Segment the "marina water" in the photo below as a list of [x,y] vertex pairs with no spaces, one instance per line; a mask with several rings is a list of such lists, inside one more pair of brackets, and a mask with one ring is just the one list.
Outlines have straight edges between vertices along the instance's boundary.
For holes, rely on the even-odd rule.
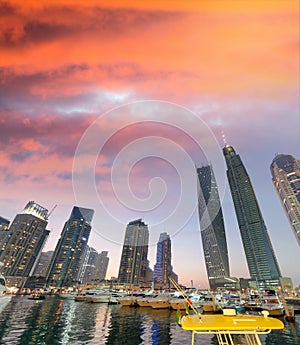
[[[191,343],[191,332],[182,330],[175,322],[176,312],[171,310],[146,308],[123,307],[119,305],[110,305],[99,303],[92,303],[76,302],[72,299],[66,299],[56,296],[49,296],[44,300],[38,301],[30,300],[25,296],[15,296],[0,316],[0,345],[56,345],[60,344],[69,345],[124,345],[187,345]],[[300,344],[300,315],[296,315],[296,320],[293,324],[282,319],[286,327],[280,331],[274,331],[270,334],[262,337],[264,345],[293,345]],[[195,345],[212,345],[217,344],[215,337],[211,335],[197,335]]]

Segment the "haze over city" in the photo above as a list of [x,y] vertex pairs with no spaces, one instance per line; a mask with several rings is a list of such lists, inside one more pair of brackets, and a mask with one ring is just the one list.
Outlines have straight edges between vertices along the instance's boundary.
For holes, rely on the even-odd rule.
[[197,208],[197,185],[195,169],[209,162],[213,164],[221,196],[232,277],[250,277],[226,177],[226,168],[222,150],[225,142],[233,146],[245,165],[251,179],[283,277],[292,277],[294,285],[300,285],[299,265],[300,251],[272,183],[270,165],[276,153],[290,154],[300,160],[299,67],[299,2],[295,0],[283,1],[164,1],[160,2],[116,1],[55,1],[5,1],[0,3],[1,28],[0,41],[0,103],[1,182],[0,216],[12,220],[17,215],[31,199],[50,210],[57,205],[49,218],[48,228],[51,232],[44,250],[53,250],[74,205],[95,209],[89,245],[100,251],[109,251],[110,260],[107,277],[117,276],[126,224],[133,219],[141,218],[149,225],[150,237],[149,259],[151,268],[155,264],[156,246],[161,231],[170,234],[172,242],[172,263],[181,283],[198,287],[208,287],[201,240]]

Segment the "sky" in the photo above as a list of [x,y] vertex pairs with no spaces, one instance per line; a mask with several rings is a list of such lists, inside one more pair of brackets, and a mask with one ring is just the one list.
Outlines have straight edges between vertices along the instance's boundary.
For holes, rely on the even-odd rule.
[[197,183],[194,168],[212,163],[219,187],[228,246],[231,276],[248,278],[249,274],[226,175],[226,168],[222,150],[224,143],[231,145],[241,157],[251,179],[282,274],[292,278],[294,285],[300,284],[299,262],[300,251],[271,181],[270,165],[276,153],[290,154],[300,160],[299,65],[299,0],[272,0],[248,1],[228,0],[102,1],[92,0],[12,1],[0,0],[0,215],[11,220],[32,200],[52,211],[47,228],[52,231],[43,250],[54,250],[64,224],[75,205],[95,209],[89,245],[100,251],[108,251],[110,260],[107,277],[117,276],[126,224],[141,217],[150,228],[149,258],[152,269],[156,259],[156,245],[160,232],[168,232],[172,242],[172,263],[181,283],[199,288],[208,287],[201,240],[197,208]]

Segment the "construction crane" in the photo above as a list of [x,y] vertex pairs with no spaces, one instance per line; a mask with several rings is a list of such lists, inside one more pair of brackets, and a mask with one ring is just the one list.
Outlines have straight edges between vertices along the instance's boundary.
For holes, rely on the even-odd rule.
[[53,212],[57,206],[57,203],[50,211],[47,216],[47,218],[48,220],[50,216]]

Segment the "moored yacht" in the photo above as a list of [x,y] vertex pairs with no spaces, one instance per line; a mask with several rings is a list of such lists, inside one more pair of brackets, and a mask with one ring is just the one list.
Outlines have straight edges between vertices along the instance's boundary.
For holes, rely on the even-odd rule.
[[170,308],[170,304],[169,302],[171,298],[171,294],[169,293],[159,293],[155,298],[151,298],[148,300],[150,305],[153,309],[165,309]]
[[169,303],[171,308],[175,310],[182,310],[186,309],[187,303],[184,297],[185,296],[180,295],[178,296],[174,296],[170,299]]
[[149,304],[149,300],[157,297],[157,294],[153,293],[148,293],[150,294],[147,294],[141,297],[136,299],[136,302],[139,307],[151,307],[150,302]]
[[138,293],[136,294],[132,294],[121,297],[118,299],[119,303],[123,306],[137,306],[137,299],[138,299],[142,297],[146,295],[143,293]]
[[209,294],[205,296],[203,300],[200,301],[200,304],[204,312],[217,312],[221,310],[221,307],[219,303],[219,297],[212,294]]
[[281,301],[277,295],[275,294],[267,294],[261,296],[261,306],[262,310],[265,310],[269,312],[269,315],[274,316],[280,316],[284,315],[284,307]]
[[250,294],[245,301],[245,302],[244,306],[246,310],[257,311],[261,311],[262,309],[262,305],[261,301],[260,296],[259,294]]

